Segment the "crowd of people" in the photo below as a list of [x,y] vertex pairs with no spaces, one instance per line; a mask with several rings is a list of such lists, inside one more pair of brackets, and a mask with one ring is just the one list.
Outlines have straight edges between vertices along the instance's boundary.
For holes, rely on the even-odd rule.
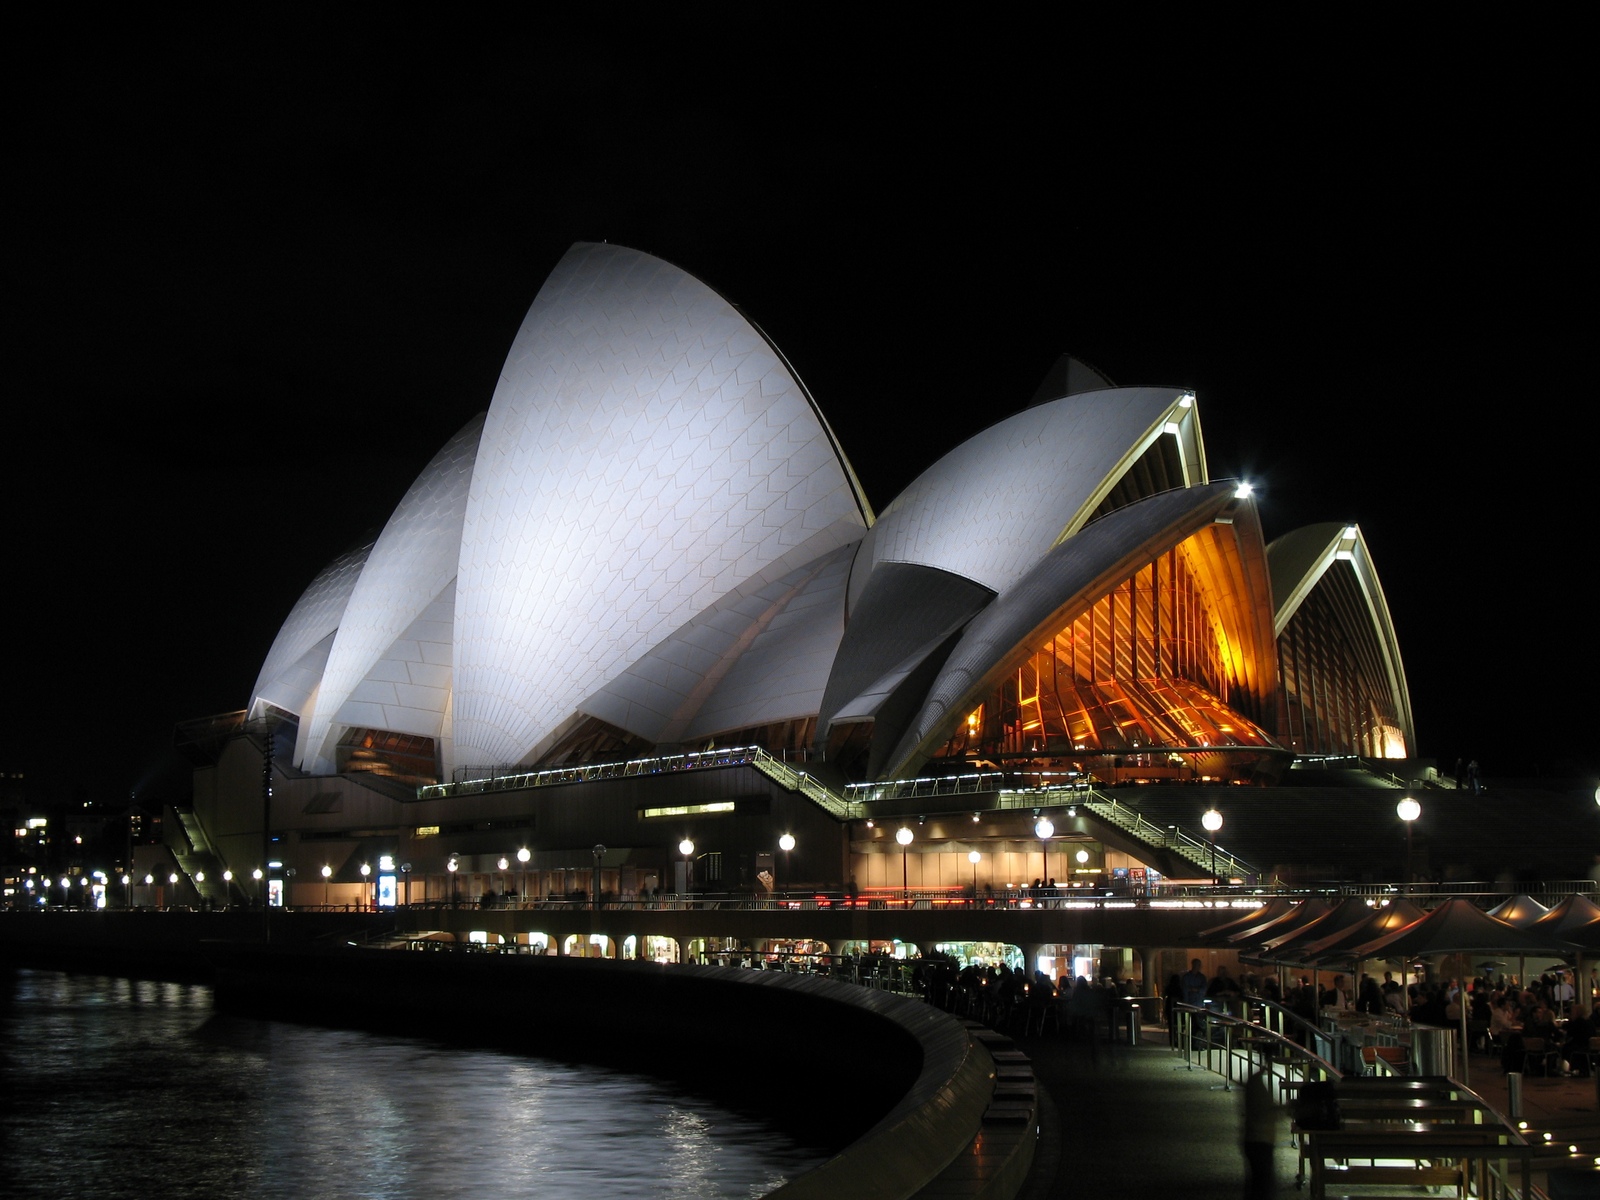
[[[1275,974],[1232,976],[1225,965],[1208,977],[1196,958],[1187,973],[1171,975],[1164,992],[1168,1029],[1174,1031],[1173,1008],[1177,1002],[1198,1006],[1210,1002],[1225,1007],[1238,998],[1273,1000],[1314,1026],[1322,1010],[1332,1009],[1403,1016],[1414,1024],[1457,1029],[1464,1018],[1474,1049],[1498,1054],[1505,1070],[1545,1069],[1588,1075],[1596,1068],[1591,1040],[1600,1033],[1595,1024],[1593,1002],[1600,984],[1594,973],[1580,996],[1566,972],[1546,973],[1525,987],[1506,977],[1475,977],[1464,990],[1456,978],[1400,984],[1388,970],[1380,980],[1363,972],[1352,992],[1344,975],[1335,974],[1325,987],[1314,986],[1311,978],[1290,978],[1286,991]],[[1530,1056],[1529,1046],[1545,1048]]]

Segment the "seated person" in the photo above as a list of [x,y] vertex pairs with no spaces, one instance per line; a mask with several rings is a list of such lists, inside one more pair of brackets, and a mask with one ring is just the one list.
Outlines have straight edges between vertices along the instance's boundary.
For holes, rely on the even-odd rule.
[[1570,1063],[1574,1073],[1588,1076],[1593,1070],[1593,1061],[1589,1048],[1591,1040],[1597,1035],[1596,1026],[1587,1007],[1581,1004],[1573,1006],[1571,1019],[1567,1023],[1561,1054]]

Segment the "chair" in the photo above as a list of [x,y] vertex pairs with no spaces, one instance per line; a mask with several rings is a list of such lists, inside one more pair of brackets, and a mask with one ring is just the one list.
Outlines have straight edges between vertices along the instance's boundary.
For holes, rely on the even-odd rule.
[[1558,1048],[1550,1047],[1546,1039],[1537,1037],[1524,1037],[1523,1042],[1523,1058],[1522,1069],[1524,1074],[1531,1074],[1530,1068],[1536,1064],[1540,1067],[1539,1073],[1547,1076],[1554,1074],[1559,1061],[1560,1053]]
[[1568,1061],[1575,1074],[1592,1075],[1600,1058],[1600,1036],[1590,1037],[1587,1048],[1576,1048],[1568,1053]]
[[[1361,1048],[1364,1075],[1385,1074],[1404,1075],[1407,1069],[1408,1057],[1406,1049],[1400,1046],[1378,1046],[1368,1045]],[[1380,1070],[1377,1066],[1378,1059],[1388,1064],[1388,1070]]]

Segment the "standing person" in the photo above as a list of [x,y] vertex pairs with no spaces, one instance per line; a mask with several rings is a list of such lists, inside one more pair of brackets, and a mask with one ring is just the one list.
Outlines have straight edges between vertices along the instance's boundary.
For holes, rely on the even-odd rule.
[[1201,968],[1201,959],[1193,958],[1190,969],[1181,976],[1182,997],[1183,1003],[1199,1007],[1203,1005],[1207,994],[1208,980]]
[[1242,1146],[1249,1173],[1246,1196],[1250,1200],[1269,1200],[1276,1195],[1275,1153],[1280,1134],[1281,1116],[1264,1073],[1256,1068],[1245,1083]]

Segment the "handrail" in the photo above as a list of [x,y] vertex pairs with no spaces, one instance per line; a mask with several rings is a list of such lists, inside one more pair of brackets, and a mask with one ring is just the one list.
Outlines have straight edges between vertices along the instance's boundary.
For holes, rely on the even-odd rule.
[[856,807],[805,771],[798,771],[759,746],[748,746],[650,757],[619,762],[542,769],[443,784],[424,785],[416,790],[415,801],[421,801],[500,791],[560,786],[682,771],[751,765],[787,789],[801,793],[840,819],[852,819]]
[[[1230,1090],[1236,1080],[1235,1070],[1240,1049],[1244,1049],[1245,1069],[1253,1068],[1257,1056],[1269,1078],[1281,1090],[1289,1081],[1291,1070],[1298,1070],[1301,1084],[1313,1078],[1339,1080],[1344,1075],[1331,1061],[1262,1024],[1209,1007],[1195,1006],[1179,1002],[1174,1009],[1179,1025],[1179,1047],[1183,1050],[1186,1068],[1192,1070],[1196,1064],[1196,1028],[1205,1031],[1199,1050],[1206,1057],[1202,1067],[1224,1076],[1224,1090]],[[1212,1055],[1221,1053],[1220,1067],[1212,1064]],[[1258,1047],[1263,1048],[1259,1057],[1254,1053]],[[1278,1067],[1283,1069],[1283,1079],[1278,1076]],[[1274,1053],[1264,1053],[1269,1045]]]

